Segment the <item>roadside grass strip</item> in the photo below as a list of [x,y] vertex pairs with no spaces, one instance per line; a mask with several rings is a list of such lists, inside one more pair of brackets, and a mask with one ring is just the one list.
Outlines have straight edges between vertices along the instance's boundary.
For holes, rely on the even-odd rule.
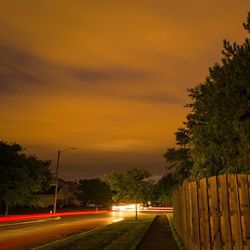
[[167,214],[167,216],[169,223],[172,233],[173,237],[175,240],[180,250],[186,250],[183,240],[181,239],[174,226],[173,219],[173,214]]
[[151,215],[145,216],[140,216],[137,221],[131,218],[118,222],[99,228],[86,232],[81,233],[73,236],[44,245],[34,249],[45,250],[59,249],[62,250],[77,250],[81,249],[88,250],[101,250],[99,249],[108,250],[116,250],[135,249],[141,240],[143,236],[151,224],[155,216]]

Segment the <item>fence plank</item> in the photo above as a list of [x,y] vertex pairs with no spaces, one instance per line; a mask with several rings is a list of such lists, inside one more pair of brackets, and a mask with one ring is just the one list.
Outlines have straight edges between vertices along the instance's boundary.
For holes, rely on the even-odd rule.
[[250,246],[250,213],[249,209],[250,199],[250,175],[248,175],[248,185],[247,183],[248,187],[248,200],[249,198],[248,203],[248,214],[246,216],[248,222],[247,223],[247,238],[248,246]]
[[184,194],[183,197],[183,203],[184,207],[183,205],[185,211],[184,214],[184,232],[183,232],[185,244],[185,245],[188,250],[188,235],[187,235],[189,230],[188,229],[187,216],[188,218],[188,211],[186,198],[187,196],[187,186],[186,188],[187,182],[184,182],[183,189],[184,192],[182,193]]
[[228,250],[232,249],[232,239],[231,232],[230,213],[228,199],[228,190],[227,179],[227,175],[222,175],[224,176],[218,176],[219,191],[220,209],[221,219],[220,223],[221,227],[222,249]]
[[218,191],[217,176],[215,176],[208,179],[210,202],[211,200],[210,207],[210,215],[211,237],[211,243],[212,249],[221,249],[221,241],[220,222],[220,213]]
[[240,204],[241,218],[242,228],[242,232],[243,244],[244,250],[248,250],[249,249],[248,246],[250,246],[250,203],[248,191],[248,179],[247,175],[238,175],[238,184],[239,188]]
[[[185,240],[185,237],[184,232],[186,228],[185,227],[185,217],[186,211],[183,211],[182,214],[182,225],[180,225],[183,237]],[[183,188],[182,192],[181,201],[181,206],[183,209],[184,210],[185,210],[185,206],[184,199],[185,191]]]
[[200,233],[201,245],[201,249],[207,250],[205,249],[210,249],[210,238],[209,219],[209,210],[208,206],[207,187],[207,180],[206,178],[199,180],[200,185],[199,192],[199,198],[200,218]]
[[199,219],[199,215],[198,196],[198,191],[197,182],[195,181],[190,183],[190,188],[192,204],[192,228],[193,235],[192,239],[193,243],[192,245],[192,249],[196,250],[200,250],[200,230],[199,226],[200,224]]
[[186,214],[187,218],[187,243],[188,249],[192,249],[192,228],[191,217],[192,209],[191,211],[190,194],[190,186],[188,181],[186,184],[186,199],[187,209],[188,213]]
[[231,229],[232,235],[233,249],[236,250],[242,250],[243,246],[242,245],[242,234],[241,223],[239,205],[238,185],[238,183],[236,175],[229,175],[227,176],[228,180],[228,191],[229,197],[230,215]]

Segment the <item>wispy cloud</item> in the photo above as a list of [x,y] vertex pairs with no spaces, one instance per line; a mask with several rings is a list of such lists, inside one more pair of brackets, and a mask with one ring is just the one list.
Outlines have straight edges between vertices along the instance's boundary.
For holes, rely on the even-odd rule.
[[[117,66],[102,68],[88,67],[88,68],[52,63],[30,53],[24,50],[9,46],[4,44],[0,44],[0,94],[3,95],[28,91],[27,88],[45,88],[49,87],[52,91],[53,87],[60,81],[54,81],[54,79],[58,79],[63,75],[72,81],[70,87],[78,93],[81,92],[86,94],[87,91],[94,95],[100,95],[105,96],[108,98],[120,98],[140,102],[171,104],[178,104],[182,102],[178,97],[168,93],[164,93],[155,91],[151,92],[142,90],[143,84],[151,80],[155,77],[155,73],[145,72],[139,69],[133,68],[130,69],[122,66]],[[61,87],[69,88],[67,81],[59,83]],[[97,89],[102,86],[108,83],[109,84],[108,88]],[[128,91],[122,91],[127,88],[127,84],[132,84]],[[89,84],[96,87],[91,92]]]
[[9,45],[0,44],[0,56],[1,54],[0,63],[0,93],[4,94],[8,93],[17,92],[23,91],[23,87],[29,85],[41,85],[45,82],[43,80],[48,73],[45,68],[50,68],[44,61],[37,57],[20,49],[8,46]]
[[149,78],[152,77],[152,74],[139,70],[122,67],[116,66],[118,67],[97,68],[71,68],[70,67],[69,72],[79,80],[84,82],[95,83],[104,83],[108,81],[129,81],[144,80]]

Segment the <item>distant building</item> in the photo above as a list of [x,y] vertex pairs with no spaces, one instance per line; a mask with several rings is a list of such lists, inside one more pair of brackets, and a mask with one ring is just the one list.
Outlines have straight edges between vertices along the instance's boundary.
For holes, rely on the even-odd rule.
[[[69,181],[65,181],[61,179],[58,180],[57,205],[60,206],[80,206],[80,202],[78,199],[78,195],[79,193],[78,188],[78,184],[75,182]],[[48,191],[38,194],[40,206],[44,208],[47,207],[52,207],[54,203],[55,191],[55,185],[52,185]]]

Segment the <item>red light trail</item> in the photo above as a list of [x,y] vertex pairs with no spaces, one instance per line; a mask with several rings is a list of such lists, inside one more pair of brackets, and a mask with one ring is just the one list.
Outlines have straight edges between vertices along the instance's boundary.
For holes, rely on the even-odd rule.
[[99,210],[95,211],[92,210],[88,211],[83,211],[65,212],[60,212],[53,214],[44,213],[36,214],[18,215],[4,216],[0,217],[0,223],[15,222],[22,221],[35,220],[47,218],[52,218],[60,216],[67,216],[80,215],[97,214],[101,213],[105,213],[112,212],[109,210]]

